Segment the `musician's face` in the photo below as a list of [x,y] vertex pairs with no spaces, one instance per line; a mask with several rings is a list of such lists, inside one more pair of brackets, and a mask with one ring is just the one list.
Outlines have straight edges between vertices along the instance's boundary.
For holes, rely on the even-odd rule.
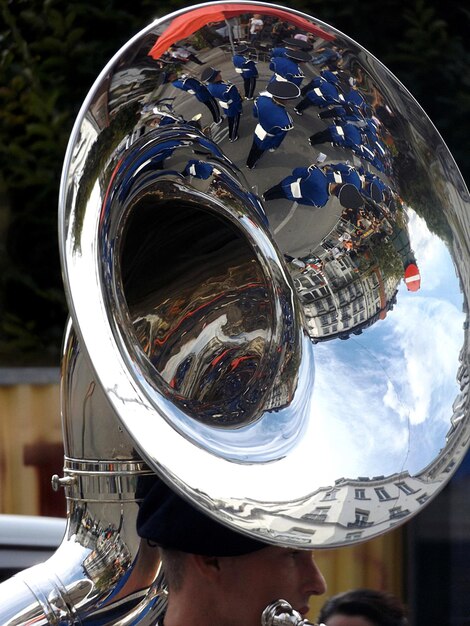
[[223,574],[224,598],[227,607],[237,607],[236,623],[246,626],[260,626],[262,612],[271,602],[281,599],[285,600],[304,616],[308,612],[310,596],[323,594],[327,589],[323,576],[314,561],[312,553],[308,551],[282,548],[271,546],[250,554],[237,557],[225,557],[220,560],[221,570]]

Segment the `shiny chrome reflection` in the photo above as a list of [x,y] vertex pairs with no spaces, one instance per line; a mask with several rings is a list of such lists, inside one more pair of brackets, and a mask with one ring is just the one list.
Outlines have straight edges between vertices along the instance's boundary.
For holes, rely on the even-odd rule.
[[[148,463],[191,499],[230,524],[278,543],[295,542],[304,547],[342,544],[372,536],[412,516],[441,486],[467,448],[466,325],[467,258],[464,253],[468,194],[450,154],[428,119],[403,86],[377,61],[347,37],[315,19],[274,5],[216,4],[197,6],[156,22],[119,54],[108,74],[106,100],[100,80],[91,92],[74,131],[65,170],[62,203],[63,255],[72,315],[110,403]],[[249,18],[256,13],[263,24],[261,34],[249,33]],[[127,74],[142,74],[138,87],[125,81]]]
[[[267,541],[304,548],[346,545],[373,537],[409,519],[446,484],[468,447],[468,391],[469,193],[439,134],[409,93],[375,58],[341,32],[305,14],[270,4],[225,2],[194,6],[156,21],[125,46],[102,72],[84,104],[73,131],[64,167],[60,207],[61,254],[73,328],[66,341],[63,380],[66,490],[70,521],[65,542],[53,565],[72,547],[77,553],[73,566],[58,567],[61,593],[67,602],[51,601],[48,615],[42,597],[56,597],[56,581],[31,596],[31,585],[9,587],[9,624],[23,624],[25,611],[39,623],[51,623],[73,603],[82,623],[93,623],[95,612],[121,606],[122,623],[144,623],[153,600],[127,606],[124,600],[138,588],[126,586],[142,553],[134,527],[142,477],[155,472],[219,520]],[[145,582],[158,597],[159,583]]]

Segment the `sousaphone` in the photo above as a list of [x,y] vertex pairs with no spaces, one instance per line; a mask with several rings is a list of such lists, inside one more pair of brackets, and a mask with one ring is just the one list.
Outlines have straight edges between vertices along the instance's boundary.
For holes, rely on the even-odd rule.
[[[218,2],[193,6],[156,20],[126,44],[102,71],[83,104],[72,132],[63,170],[59,207],[60,248],[70,319],[65,335],[62,371],[62,412],[65,450],[64,475],[53,479],[66,495],[68,523],[63,543],[50,561],[26,571],[0,586],[1,624],[153,624],[166,601],[157,561],[136,534],[135,520],[148,478],[156,475],[219,522],[272,544],[302,548],[338,547],[373,538],[406,522],[442,490],[468,448],[468,389],[469,195],[453,158],[431,122],[403,85],[374,57],[346,35],[315,18],[292,9],[255,2]],[[204,69],[213,68],[227,88],[240,95],[238,136],[229,135],[229,104],[218,84],[201,80]],[[244,90],[243,69],[233,63],[236,54],[256,63],[255,101]],[[250,41],[248,23],[252,15],[261,14],[264,30]],[[274,107],[285,122],[276,124],[261,113],[262,106]],[[278,21],[290,27],[275,41],[271,36],[271,26]],[[258,147],[256,166],[246,166],[253,144]]]

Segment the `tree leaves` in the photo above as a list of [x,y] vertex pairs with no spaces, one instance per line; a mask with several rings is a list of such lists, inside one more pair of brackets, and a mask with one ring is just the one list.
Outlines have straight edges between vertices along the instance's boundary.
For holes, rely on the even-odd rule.
[[[69,135],[78,110],[94,80],[111,56],[133,35],[158,16],[188,5],[184,0],[172,0],[156,5],[155,0],[142,0],[132,3],[126,0],[5,0],[0,0],[1,22],[0,31],[0,364],[26,362],[57,364],[66,314],[58,259],[56,210],[61,169]],[[456,0],[448,0],[444,5],[436,0],[412,0],[403,8],[402,0],[382,0],[379,6],[357,0],[288,0],[285,4],[314,15],[355,39],[388,66],[418,99],[446,140],[466,178],[470,176],[470,158],[467,153],[470,113],[470,55],[468,44],[470,9]]]

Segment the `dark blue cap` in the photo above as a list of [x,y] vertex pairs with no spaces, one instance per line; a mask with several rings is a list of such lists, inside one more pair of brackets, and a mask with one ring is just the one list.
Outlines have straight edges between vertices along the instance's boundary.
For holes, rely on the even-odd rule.
[[379,203],[383,200],[383,195],[381,190],[378,185],[374,182],[372,181],[370,184],[369,189],[369,193],[371,198],[374,202]]
[[286,49],[286,56],[291,59],[298,62],[303,62],[310,61],[312,56],[303,50],[297,49]]
[[137,531],[139,536],[152,541],[160,547],[188,553],[210,556],[238,556],[256,551],[268,547],[268,544],[239,533],[216,521],[196,508],[178,495],[159,479],[155,481],[147,492],[140,506],[137,518]]
[[359,191],[352,183],[346,183],[339,187],[335,193],[340,203],[344,208],[355,209],[359,208],[364,205],[364,200]]
[[209,67],[204,69],[201,75],[201,80],[204,82],[212,82],[217,76],[220,72],[220,70],[218,70],[212,67]]
[[312,45],[308,42],[302,39],[297,39],[294,37],[290,38],[287,38],[283,39],[283,43],[291,47],[292,48],[296,48],[300,50],[306,50],[304,51],[310,50],[312,49]]
[[289,81],[274,80],[269,82],[266,88],[266,92],[267,91],[273,96],[280,99],[290,99],[297,98],[300,94],[300,90],[298,86],[293,83]]

